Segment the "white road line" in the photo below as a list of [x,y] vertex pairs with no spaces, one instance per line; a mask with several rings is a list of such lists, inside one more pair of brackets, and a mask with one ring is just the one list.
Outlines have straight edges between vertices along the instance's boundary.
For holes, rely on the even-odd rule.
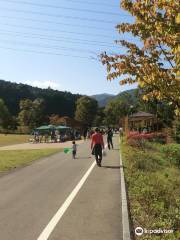
[[43,231],[37,239],[38,240],[47,240],[54,229],[62,217],[65,212],[68,208],[75,197],[83,185],[93,169],[96,164],[96,162],[93,162],[93,163],[84,175],[72,192],[70,194],[63,204],[61,206],[53,217],[48,224],[44,229]]

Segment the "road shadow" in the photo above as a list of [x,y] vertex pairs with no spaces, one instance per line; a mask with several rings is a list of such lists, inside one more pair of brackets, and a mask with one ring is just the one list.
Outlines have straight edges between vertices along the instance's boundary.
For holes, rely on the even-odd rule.
[[114,151],[112,150],[119,151],[120,149],[119,148],[115,148],[111,149],[113,148],[109,149],[107,147],[107,151]]
[[104,168],[115,169],[119,169],[124,167],[120,165],[121,166],[101,166]]
[[91,159],[90,155],[89,157],[85,156],[87,157],[76,157],[76,159]]

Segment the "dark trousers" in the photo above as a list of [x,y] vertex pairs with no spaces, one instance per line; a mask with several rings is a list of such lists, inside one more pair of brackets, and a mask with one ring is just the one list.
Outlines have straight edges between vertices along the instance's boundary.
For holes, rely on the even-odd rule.
[[73,159],[75,159],[76,155],[76,151],[74,150],[73,149],[72,154]]
[[108,149],[113,148],[113,144],[111,136],[110,138],[107,138],[108,148]]
[[99,163],[101,163],[102,159],[102,148],[101,144],[95,144],[94,148],[94,152],[97,165]]

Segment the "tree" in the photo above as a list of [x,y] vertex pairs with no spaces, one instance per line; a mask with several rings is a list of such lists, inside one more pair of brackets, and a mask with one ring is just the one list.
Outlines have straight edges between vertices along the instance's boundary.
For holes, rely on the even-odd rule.
[[25,99],[29,99],[33,101],[38,98],[43,99],[45,100],[44,111],[48,117],[49,116],[53,114],[57,114],[61,116],[66,116],[73,117],[75,112],[76,104],[77,99],[82,96],[78,94],[73,94],[69,92],[64,92],[56,90],[50,89],[42,89],[19,83],[19,84],[6,81],[2,80],[0,80],[0,96],[5,102],[9,110],[10,114],[17,116],[19,112],[19,104],[21,100]]
[[144,95],[144,92],[140,89],[132,89],[134,90],[129,90],[121,93],[114,99],[108,103],[105,109],[106,121],[105,123],[109,125],[115,125],[119,122],[119,118],[121,118],[130,115],[135,112],[139,111],[143,111],[151,113],[157,116],[157,117],[160,121],[164,127],[171,126],[172,126],[175,117],[174,108],[166,102],[164,101],[160,101],[155,98],[151,98],[151,99],[145,102],[142,99],[142,95]]
[[111,100],[106,106],[104,111],[105,115],[105,119],[104,121],[105,125],[114,126],[118,124],[121,113],[119,103],[117,100],[118,99],[113,99],[115,100]]
[[139,99],[139,111],[142,111],[149,112],[157,116],[157,117],[160,121],[161,122],[163,127],[171,127],[175,118],[175,110],[172,105],[170,105],[165,101],[160,101],[155,98],[151,98],[151,99],[145,102],[140,98]]
[[9,124],[11,117],[9,111],[7,107],[2,99],[0,99],[0,126],[4,127],[2,128],[7,128]]
[[29,128],[33,128],[41,124],[43,117],[43,113],[44,103],[43,99],[36,99],[33,101],[30,100],[30,99],[20,100],[20,111],[18,116],[19,122],[21,126],[28,126]]
[[96,100],[86,96],[82,96],[84,97],[79,98],[76,103],[76,106],[75,119],[83,123],[84,125],[91,126],[96,114],[97,110],[97,108],[98,104]]
[[93,126],[95,126],[99,127],[103,125],[104,125],[105,116],[104,107],[100,107],[102,108],[98,108],[97,111],[96,115],[93,122]]
[[108,102],[108,103],[105,108],[105,113],[106,119],[105,123],[108,125],[112,125],[114,126],[118,124],[119,123],[119,119],[128,115],[129,115],[138,110],[139,106],[139,102],[138,95],[136,97],[137,91],[138,90],[134,90],[130,92],[128,91],[122,93],[116,98]]
[[37,125],[42,124],[43,120],[44,122],[45,117],[44,115],[45,103],[44,99],[38,98],[34,100],[33,103],[34,113],[36,121],[35,120],[36,124]]
[[49,119],[50,124],[55,125],[61,125],[61,121],[62,121],[60,116],[55,114],[54,114],[50,116]]
[[144,0],[140,1],[136,0],[121,0],[121,7],[128,11],[132,15],[135,17],[135,22],[131,24],[129,23],[123,23],[116,26],[119,33],[131,33],[133,37],[138,37],[143,43],[143,47],[134,43],[122,40],[116,42],[126,48],[127,52],[124,54],[117,54],[109,56],[105,53],[101,55],[101,62],[107,66],[107,79],[111,80],[120,76],[124,77],[120,81],[120,85],[138,83],[139,87],[145,89],[146,94],[143,97],[145,101],[154,97],[159,100],[164,100],[175,107],[177,115],[180,111],[180,81],[178,76],[179,62],[178,28],[178,21],[179,5],[178,1],[170,0]]

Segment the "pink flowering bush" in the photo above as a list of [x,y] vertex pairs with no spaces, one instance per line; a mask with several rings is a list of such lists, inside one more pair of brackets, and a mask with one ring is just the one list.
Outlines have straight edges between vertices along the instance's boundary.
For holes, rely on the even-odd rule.
[[155,133],[144,133],[134,132],[130,132],[128,136],[128,140],[129,138],[134,139],[153,139],[155,137]]
[[148,141],[154,142],[165,143],[166,141],[166,136],[162,133],[154,133],[156,132],[148,133],[131,132],[130,131],[127,137],[127,140],[128,144],[132,146],[144,148],[144,144]]

